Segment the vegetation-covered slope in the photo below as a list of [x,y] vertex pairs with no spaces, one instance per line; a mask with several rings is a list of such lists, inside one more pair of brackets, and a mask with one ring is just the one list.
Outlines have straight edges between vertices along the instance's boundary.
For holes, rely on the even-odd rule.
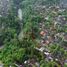
[[[5,67],[10,67],[8,66],[17,67],[67,67],[67,9],[63,8],[63,6],[61,7],[58,6],[59,1],[57,0],[51,0],[53,1],[49,0],[48,1],[42,0],[20,0],[20,2],[19,2],[15,0],[14,0],[15,2],[13,3],[19,4],[19,8],[18,7],[18,6],[13,5],[13,8],[11,9],[6,17],[0,17],[0,46],[1,44],[0,53],[0,59],[1,63],[0,64],[3,64],[4,66]],[[22,13],[22,17],[21,21],[17,14],[16,7],[18,9],[20,8],[22,10],[21,15]],[[15,6],[16,8],[14,8]]]

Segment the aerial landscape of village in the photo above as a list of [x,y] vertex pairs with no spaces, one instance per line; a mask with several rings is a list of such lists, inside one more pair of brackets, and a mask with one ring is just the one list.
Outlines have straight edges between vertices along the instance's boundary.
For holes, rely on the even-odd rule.
[[67,67],[67,0],[0,0],[0,67]]

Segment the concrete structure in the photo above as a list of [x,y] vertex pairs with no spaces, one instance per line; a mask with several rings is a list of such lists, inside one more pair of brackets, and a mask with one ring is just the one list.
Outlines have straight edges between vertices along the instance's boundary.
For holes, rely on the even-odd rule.
[[9,0],[0,0],[0,15],[6,15],[7,14],[11,4],[11,1]]

